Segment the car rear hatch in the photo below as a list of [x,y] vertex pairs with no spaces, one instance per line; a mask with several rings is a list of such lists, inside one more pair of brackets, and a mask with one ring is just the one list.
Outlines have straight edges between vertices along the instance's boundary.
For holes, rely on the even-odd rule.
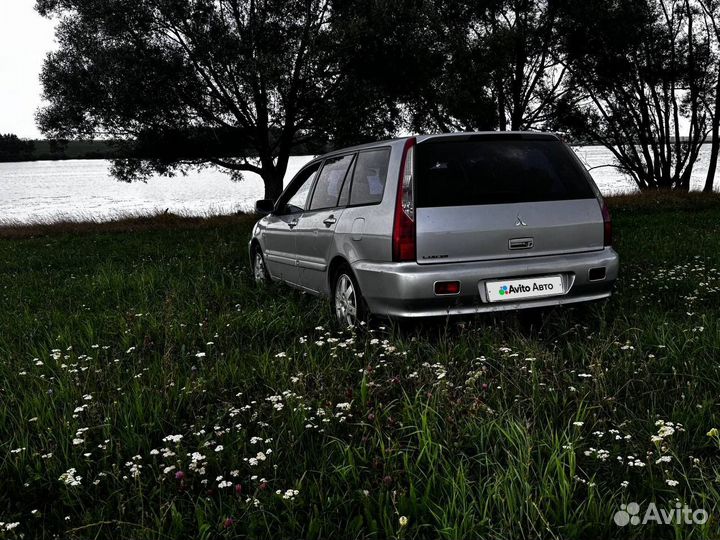
[[604,249],[604,219],[596,188],[569,148],[554,136],[541,134],[474,134],[466,136],[443,136],[422,140],[415,148],[414,194],[416,223],[416,261],[421,264],[473,261],[571,253]]

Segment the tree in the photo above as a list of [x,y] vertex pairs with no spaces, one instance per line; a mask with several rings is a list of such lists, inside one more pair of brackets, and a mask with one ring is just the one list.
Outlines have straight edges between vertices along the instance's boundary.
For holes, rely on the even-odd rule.
[[[323,105],[339,78],[332,53],[329,0],[37,0],[37,10],[45,16],[60,16],[57,36],[60,48],[47,56],[41,77],[48,106],[38,112],[38,122],[45,135],[63,138],[108,137],[128,141],[166,140],[183,133],[208,136],[205,146],[217,141],[223,151],[213,155],[212,151],[189,156],[168,155],[140,160],[116,160],[114,170],[118,177],[128,180],[159,172],[167,175],[196,166],[215,165],[231,171],[238,178],[247,170],[263,177],[266,198],[275,199],[280,194],[291,150],[297,144],[321,137]],[[253,156],[233,157],[227,155],[228,144],[238,147],[236,155],[249,150]]]
[[[720,68],[717,57],[714,63],[714,74],[715,80],[713,102],[709,107],[711,119],[712,133],[712,139],[709,165],[703,192],[713,192],[714,180],[717,168],[718,156],[720,153]],[[720,3],[715,0],[698,0],[705,16],[705,22],[708,26],[708,30],[714,42],[715,52],[720,48]]]
[[[352,140],[360,127],[362,138],[371,136],[375,138],[396,132],[399,127],[418,131],[458,129],[460,125],[486,128],[494,124],[494,120],[487,120],[487,109],[492,117],[493,111],[479,81],[472,80],[479,71],[472,66],[474,59],[460,53],[454,54],[463,38],[460,23],[465,2],[460,0],[342,0],[333,3],[333,21],[336,31],[341,81],[338,102],[330,111],[337,113],[336,124],[332,132],[334,141]],[[373,122],[362,130],[364,116],[372,118]]]
[[[568,82],[571,92],[559,106],[563,116],[560,123],[578,139],[600,142],[613,153],[619,168],[630,175],[640,189],[667,189],[688,190],[692,171],[701,147],[708,135],[708,112],[706,104],[710,86],[709,74],[713,59],[707,28],[699,19],[697,6],[690,0],[648,0],[642,3],[631,0],[589,0],[582,3],[568,1],[565,6],[566,53],[571,76]],[[688,131],[683,135],[685,123]]]
[[[414,33],[420,38],[410,41],[419,52],[422,77],[414,79],[414,93],[403,96],[403,103],[408,113],[410,128],[419,131],[441,131],[492,130],[498,125],[497,109],[492,93],[492,56],[490,50],[483,41],[474,38],[471,29],[476,20],[476,11],[478,7],[465,0],[431,0],[424,3],[423,20],[417,22],[418,30]],[[482,0],[477,5],[485,5]]]
[[338,79],[333,92],[324,108],[326,124],[324,128],[335,145],[346,145],[386,138],[395,134],[399,126],[406,121],[404,103],[428,92],[427,83],[441,62],[433,48],[439,41],[432,29],[434,23],[430,0],[337,0],[332,5],[333,44],[338,70]]
[[16,134],[0,134],[0,162],[26,161],[32,158],[35,150],[35,146],[33,142],[20,139]]
[[493,60],[492,73],[493,88],[498,110],[498,128],[503,132],[509,124],[511,130],[539,129],[546,126],[552,113],[553,104],[567,91],[564,85],[566,69],[560,56],[558,25],[558,12],[555,0],[496,0],[477,13],[477,20],[471,27],[476,44],[489,43],[489,54]]
[[504,130],[541,129],[548,124],[556,101],[566,92],[564,83],[566,71],[559,56],[558,12],[555,0],[451,0],[425,2],[429,22],[421,36],[433,35],[435,44],[427,49],[438,51],[441,62],[428,64],[435,67],[434,76],[419,95],[407,102],[413,116],[413,126],[421,129],[459,130],[496,129]]

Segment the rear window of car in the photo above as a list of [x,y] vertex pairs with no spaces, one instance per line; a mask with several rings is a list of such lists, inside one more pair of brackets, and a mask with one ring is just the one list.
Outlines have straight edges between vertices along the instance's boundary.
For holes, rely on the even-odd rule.
[[476,205],[583,199],[595,196],[580,166],[563,143],[555,140],[489,140],[430,141],[419,144],[416,149],[415,166],[415,202],[417,207],[472,206]]
[[390,152],[389,148],[377,150],[367,151],[359,153],[354,171],[350,197],[350,206],[375,204],[381,202],[383,198],[389,164]]

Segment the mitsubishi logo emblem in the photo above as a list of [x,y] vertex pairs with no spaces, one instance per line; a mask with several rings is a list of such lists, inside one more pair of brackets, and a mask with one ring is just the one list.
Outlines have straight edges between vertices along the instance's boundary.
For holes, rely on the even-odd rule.
[[527,223],[523,221],[523,220],[519,213],[517,216],[517,220],[515,224],[516,227],[520,227],[520,226],[524,227],[527,226]]

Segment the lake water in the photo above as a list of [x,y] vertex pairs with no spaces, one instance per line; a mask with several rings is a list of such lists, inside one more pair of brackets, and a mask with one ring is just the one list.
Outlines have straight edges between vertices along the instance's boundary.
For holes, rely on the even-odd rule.
[[[242,181],[234,182],[222,171],[209,169],[173,178],[155,177],[146,182],[120,183],[109,175],[109,162],[102,160],[68,160],[13,163],[0,163],[0,222],[25,223],[55,221],[63,219],[89,219],[104,220],[125,216],[150,214],[166,210],[187,215],[226,214],[253,208],[255,200],[263,197],[263,185],[259,176],[248,172]],[[634,182],[610,166],[590,171],[600,189],[606,195],[634,191]],[[612,155],[606,148],[598,146],[577,147],[575,151],[588,168],[613,164]],[[709,145],[705,145],[694,170],[691,189],[702,189],[707,169]],[[286,182],[309,160],[312,156],[297,156],[290,159]]]

